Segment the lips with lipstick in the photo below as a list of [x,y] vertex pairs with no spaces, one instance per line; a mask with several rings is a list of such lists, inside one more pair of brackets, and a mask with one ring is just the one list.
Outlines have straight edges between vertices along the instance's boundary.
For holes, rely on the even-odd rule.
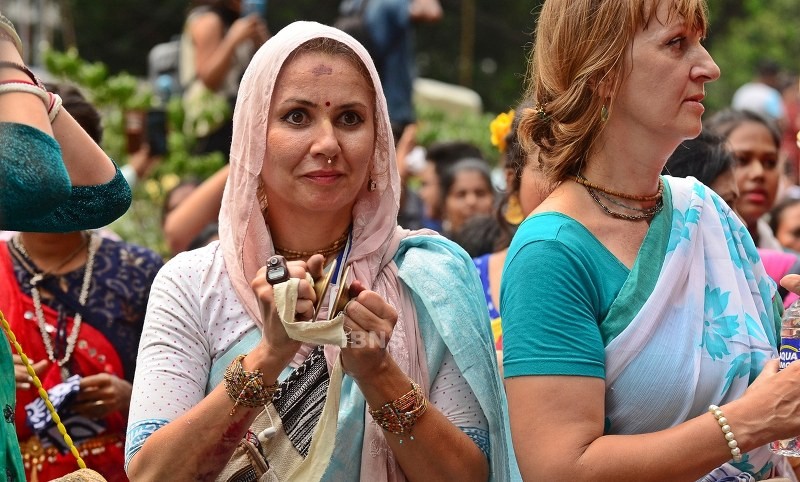
[[768,199],[767,193],[765,190],[757,189],[753,189],[755,190],[745,191],[740,195],[740,199],[744,200],[744,201],[756,204],[766,204]]

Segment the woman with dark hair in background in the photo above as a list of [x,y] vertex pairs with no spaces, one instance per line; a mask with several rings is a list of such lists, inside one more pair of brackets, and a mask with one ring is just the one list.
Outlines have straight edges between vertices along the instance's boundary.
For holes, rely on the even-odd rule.
[[466,221],[477,215],[491,215],[494,205],[495,191],[491,181],[491,175],[488,164],[482,159],[470,159],[460,160],[447,170],[441,178],[442,234],[449,238],[453,237],[463,226]]
[[780,156],[781,134],[776,124],[762,115],[749,111],[727,109],[714,114],[705,124],[705,128],[723,139],[736,160],[734,174],[739,192],[735,205],[731,206],[741,218],[758,247],[779,250],[783,248],[763,217],[774,205],[778,192],[781,175],[781,165]]
[[427,147],[425,154],[426,158],[424,166],[419,174],[420,182],[418,193],[424,205],[423,219],[422,226],[442,233],[443,198],[442,194],[441,181],[448,169],[461,160],[469,158],[482,158],[483,155],[478,147],[468,142],[462,141],[445,141],[434,143]]
[[502,333],[500,313],[500,288],[502,272],[511,239],[519,223],[538,206],[545,197],[547,192],[541,172],[537,152],[529,156],[519,143],[517,132],[521,115],[530,105],[522,104],[515,110],[521,114],[515,115],[509,131],[505,138],[505,147],[503,154],[507,188],[501,201],[498,206],[494,217],[477,217],[467,222],[454,240],[460,244],[474,225],[491,222],[497,234],[492,239],[491,252],[473,257],[483,287],[499,362],[502,367]]
[[769,218],[769,225],[778,240],[784,248],[796,252],[800,252],[800,199],[794,198],[786,198],[781,201],[771,210]]
[[[728,206],[735,206],[739,195],[739,189],[735,178],[734,171],[737,161],[733,155],[727,148],[723,139],[705,130],[696,138],[682,142],[668,160],[664,172],[677,177],[694,177],[717,193]],[[800,274],[800,258],[794,253],[758,247],[758,253],[769,276],[777,283],[787,274]],[[778,284],[778,291],[786,308],[799,297]]]

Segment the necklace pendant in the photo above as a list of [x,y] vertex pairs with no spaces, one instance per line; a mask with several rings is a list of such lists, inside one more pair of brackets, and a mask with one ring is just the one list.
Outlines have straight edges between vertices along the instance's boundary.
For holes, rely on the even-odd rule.
[[62,382],[66,381],[70,376],[71,375],[69,369],[65,366],[61,366],[60,368],[60,372],[62,380]]

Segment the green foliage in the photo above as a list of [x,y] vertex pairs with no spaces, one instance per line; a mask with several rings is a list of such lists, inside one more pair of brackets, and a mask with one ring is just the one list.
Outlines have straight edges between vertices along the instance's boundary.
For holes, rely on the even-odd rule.
[[473,143],[480,148],[486,158],[491,164],[496,165],[499,158],[499,151],[491,144],[489,126],[496,114],[485,113],[480,115],[465,113],[457,116],[438,110],[422,106],[417,107],[418,125],[417,141],[420,145],[427,146],[435,142],[444,141],[465,141]]
[[758,63],[762,60],[768,59],[776,61],[785,71],[797,74],[800,69],[797,59],[796,49],[800,42],[800,10],[795,0],[709,0],[711,24],[707,45],[712,56],[722,71],[720,79],[707,87],[707,106],[712,112],[729,106],[734,92],[737,88],[755,77]]

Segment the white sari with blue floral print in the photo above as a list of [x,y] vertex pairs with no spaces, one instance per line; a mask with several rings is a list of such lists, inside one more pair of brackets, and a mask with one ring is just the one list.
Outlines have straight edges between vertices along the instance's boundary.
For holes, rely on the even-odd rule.
[[[754,244],[745,227],[725,203],[709,189],[692,178],[687,179],[664,177],[671,189],[673,202],[672,225],[666,254],[658,280],[652,293],[629,325],[606,346],[606,413],[614,434],[648,433],[668,428],[705,413],[710,404],[722,405],[740,397],[760,372],[765,362],[777,355],[775,296],[776,287],[763,268]],[[741,463],[728,462],[702,478],[702,482],[760,480],[778,475],[797,480],[784,457],[772,454],[766,446],[744,454]],[[613,304],[627,302],[621,296]]]

